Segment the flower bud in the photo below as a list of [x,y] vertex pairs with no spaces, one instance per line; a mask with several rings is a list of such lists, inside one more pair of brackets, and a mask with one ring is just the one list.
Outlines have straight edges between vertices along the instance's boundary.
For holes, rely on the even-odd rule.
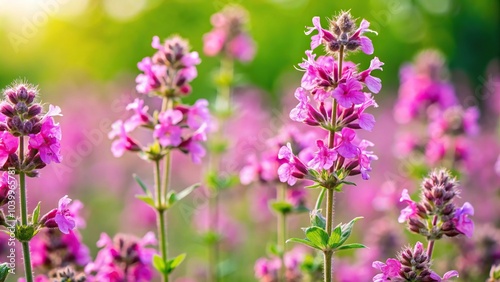
[[10,104],[6,103],[2,103],[2,105],[0,107],[0,113],[6,116],[7,117],[13,117],[15,115],[15,111],[13,107]]
[[42,112],[42,107],[40,105],[36,104],[31,106],[30,106],[28,110],[28,118],[30,118],[34,117],[38,115]]

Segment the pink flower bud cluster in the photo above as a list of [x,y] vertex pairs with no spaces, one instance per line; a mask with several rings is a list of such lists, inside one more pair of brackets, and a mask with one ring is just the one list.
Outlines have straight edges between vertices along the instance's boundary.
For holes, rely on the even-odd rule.
[[425,236],[430,240],[440,239],[444,235],[452,237],[463,234],[470,238],[474,230],[474,222],[468,217],[474,214],[474,210],[471,204],[467,202],[461,207],[457,207],[453,202],[454,198],[458,195],[457,182],[446,170],[434,170],[428,177],[423,180],[421,187],[421,198],[420,202],[414,202],[410,197],[407,190],[404,189],[400,201],[405,203],[409,206],[402,210],[399,219],[399,223],[407,222],[410,230],[415,233]]
[[[44,113],[41,104],[36,101],[38,95],[38,91],[34,86],[24,83],[17,83],[8,88],[4,92],[5,100],[0,103],[0,170],[7,171],[9,167],[13,167],[17,170],[23,170],[29,177],[34,177],[38,175],[38,170],[53,162],[60,163],[62,159],[61,152],[61,132],[59,124],[54,121],[54,116],[61,116],[59,107],[50,106],[48,111]],[[28,136],[28,150],[23,157],[24,161],[20,164],[20,157],[18,151],[20,144],[19,137]]]

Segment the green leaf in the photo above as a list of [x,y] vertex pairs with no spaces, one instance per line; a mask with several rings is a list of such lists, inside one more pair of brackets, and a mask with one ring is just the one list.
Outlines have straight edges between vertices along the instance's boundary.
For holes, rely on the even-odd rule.
[[339,245],[342,245],[349,237],[352,231],[352,230],[354,223],[360,219],[364,218],[362,217],[356,217],[348,223],[346,224],[341,225],[342,232],[341,239],[339,242]]
[[152,197],[148,195],[135,195],[136,198],[144,202],[148,205],[155,209],[156,209],[156,205]]
[[357,184],[353,182],[343,180],[339,183],[350,185],[357,186]]
[[278,213],[285,214],[289,213],[293,210],[293,206],[292,204],[285,201],[275,201],[270,204],[271,208]]
[[307,207],[303,205],[300,205],[298,206],[294,208],[293,208],[292,212],[297,213],[301,213],[310,212],[310,211]]
[[333,249],[334,249],[340,244],[338,244],[340,240],[342,234],[341,227],[339,226],[337,226],[333,231],[330,237],[328,242],[328,246]]
[[41,202],[38,202],[37,206],[36,207],[33,211],[32,216],[32,222],[34,225],[38,224],[38,222],[40,214],[40,208]]
[[10,269],[7,263],[4,263],[0,264],[0,282],[4,282],[6,279],[9,273]]
[[167,208],[169,208],[175,204],[178,201],[176,192],[175,191],[169,191],[166,197],[167,199]]
[[157,254],[155,254],[153,258],[153,264],[154,268],[160,272],[161,273],[165,273],[167,270],[165,262],[163,258]]
[[326,231],[320,227],[314,226],[306,229],[305,231],[307,239],[317,246],[322,250],[326,249],[328,245],[329,237]]
[[324,229],[326,228],[326,219],[322,216],[321,211],[322,210],[313,210],[310,215],[310,224],[311,222],[312,226],[316,226],[321,228]]
[[291,242],[303,244],[312,248],[315,249],[322,250],[319,248],[311,242],[309,240],[297,238],[291,238],[286,241],[286,243],[287,243]]
[[200,186],[200,183],[197,183],[192,185],[177,193],[176,196],[177,201],[179,201],[186,197],[190,194],[196,189]]
[[358,243],[353,243],[351,244],[346,244],[341,246],[336,249],[337,250],[344,250],[351,249],[366,248],[366,246],[362,244]]
[[204,233],[202,237],[203,242],[210,246],[214,245],[215,244],[220,241],[221,237],[218,233],[211,231],[207,231],[209,232]]
[[133,174],[133,177],[134,179],[139,185],[146,195],[151,195],[151,194],[148,188],[144,183],[139,177],[137,174]]
[[321,184],[317,183],[307,186],[305,186],[305,188],[310,189],[315,189],[322,188]]
[[179,255],[173,259],[169,260],[167,264],[167,270],[166,268],[167,274],[168,274],[172,272],[176,268],[185,260],[186,256],[186,254],[184,253]]

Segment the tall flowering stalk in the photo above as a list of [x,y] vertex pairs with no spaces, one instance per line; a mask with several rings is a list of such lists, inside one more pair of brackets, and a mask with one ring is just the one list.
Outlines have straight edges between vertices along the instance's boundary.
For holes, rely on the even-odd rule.
[[[168,281],[169,275],[184,259],[185,254],[180,255],[173,259],[168,260],[168,252],[166,222],[166,211],[175,203],[188,195],[196,188],[197,184],[177,193],[170,190],[171,152],[177,150],[189,154],[194,163],[199,163],[206,152],[202,144],[206,139],[209,117],[208,104],[206,100],[201,99],[191,106],[182,104],[180,98],[191,93],[190,83],[197,75],[196,65],[201,62],[197,52],[190,52],[188,43],[178,36],[174,36],[161,43],[159,38],[155,36],[152,42],[152,47],[158,51],[151,57],[147,57],[138,63],[138,67],[143,73],[138,75],[136,79],[137,85],[136,90],[141,94],[148,95],[162,100],[162,108],[150,114],[144,100],[137,98],[125,108],[134,114],[125,121],[119,120],[112,125],[112,130],[109,134],[109,138],[114,139],[111,150],[116,157],[120,157],[126,151],[137,152],[141,158],[154,163],[154,195],[144,183],[136,176],[135,177],[145,194],[137,197],[156,210],[160,256],[156,255],[153,260],[155,268],[160,272],[163,281]],[[153,141],[147,145],[142,145],[132,137],[130,133],[140,127],[150,130]],[[163,172],[160,166],[163,162]]]
[[[25,273],[25,279],[29,282],[33,281],[33,274],[29,241],[44,228],[58,228],[64,233],[69,233],[76,225],[73,215],[68,206],[72,200],[65,196],[60,199],[58,208],[52,210],[40,218],[40,202],[30,215],[28,212],[26,182],[26,177],[39,177],[39,170],[52,163],[60,163],[62,159],[60,150],[61,130],[58,123],[54,120],[54,116],[61,116],[61,108],[50,105],[48,111],[44,112],[41,104],[37,101],[39,89],[25,82],[18,82],[4,90],[5,100],[1,102],[0,109],[0,166],[2,173],[1,183],[2,191],[0,201],[1,206],[8,205],[7,213],[0,211],[0,222],[7,230],[14,237],[22,244]],[[20,219],[15,218],[15,205],[17,182],[14,178],[14,174],[19,175],[19,189]]]
[[230,188],[236,184],[236,178],[228,172],[222,170],[223,157],[229,143],[223,132],[225,122],[231,117],[231,95],[234,77],[234,60],[245,62],[252,60],[254,56],[255,50],[253,41],[245,29],[247,18],[247,11],[237,5],[228,5],[221,11],[211,16],[213,29],[203,36],[204,47],[203,52],[209,56],[219,56],[221,61],[220,69],[215,79],[217,87],[217,95],[214,110],[216,127],[209,146],[209,153],[210,157],[206,183],[210,191],[208,206],[209,207],[210,237],[216,239],[209,239],[209,281],[219,281],[218,267],[219,261],[219,244],[218,240],[219,212],[219,194],[222,190]]
[[[349,12],[343,12],[331,22],[329,30],[322,28],[319,17],[313,17],[313,27],[308,28],[306,34],[317,33],[311,37],[311,50],[322,44],[325,48],[327,55],[316,57],[312,50],[306,51],[307,58],[299,66],[304,73],[300,87],[295,92],[295,96],[300,102],[290,113],[290,118],[295,121],[322,128],[325,132],[325,137],[316,141],[317,150],[307,163],[295,155],[291,144],[282,147],[277,157],[286,161],[277,169],[281,181],[293,186],[300,178],[313,181],[309,188],[320,188],[321,192],[316,205],[316,209],[311,213],[311,226],[305,229],[306,239],[293,238],[288,241],[298,242],[322,251],[324,255],[324,282],[332,281],[332,256],[336,251],[355,248],[364,248],[360,243],[344,244],[350,235],[356,218],[346,224],[340,224],[334,227],[334,193],[341,190],[344,185],[356,185],[347,181],[347,177],[361,174],[364,180],[368,179],[371,169],[370,162],[378,158],[368,149],[374,144],[366,140],[359,140],[356,135],[356,130],[361,129],[371,131],[375,122],[373,115],[365,112],[367,108],[377,105],[371,94],[364,89],[377,94],[381,88],[381,80],[370,75],[373,70],[381,69],[383,63],[376,57],[372,60],[368,69],[359,72],[354,63],[344,61],[348,53],[360,49],[368,55],[373,53],[372,41],[363,34],[369,31],[369,22],[363,20],[358,29]],[[322,200],[326,193],[326,219],[321,214]]]
[[421,198],[419,202],[413,201],[408,194],[408,190],[404,189],[400,201],[406,203],[407,207],[402,210],[399,219],[400,223],[406,222],[409,230],[414,233],[424,236],[429,243],[426,250],[421,242],[417,242],[413,249],[409,247],[405,247],[398,256],[397,259],[391,258],[385,262],[375,261],[372,266],[381,272],[372,279],[376,282],[389,281],[433,281],[438,282],[447,280],[459,274],[454,270],[446,272],[442,278],[431,269],[431,265],[435,242],[445,236],[452,237],[464,235],[470,238],[474,230],[474,222],[468,217],[474,214],[474,210],[471,204],[467,202],[461,207],[456,206],[453,200],[459,193],[456,179],[452,177],[449,171],[442,169],[433,171],[423,181],[420,189],[421,193]]

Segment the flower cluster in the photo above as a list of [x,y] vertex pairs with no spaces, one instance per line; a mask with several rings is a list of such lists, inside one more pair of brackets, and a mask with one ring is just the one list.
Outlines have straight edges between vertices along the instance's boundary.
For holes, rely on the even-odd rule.
[[255,52],[255,44],[245,29],[245,25],[247,20],[247,13],[242,7],[235,5],[228,5],[221,11],[211,16],[211,22],[214,28],[208,33],[203,36],[204,46],[203,52],[209,56],[214,56],[221,54],[227,58],[235,59],[246,62],[253,59]]
[[421,187],[421,201],[417,203],[411,199],[406,189],[404,189],[400,201],[405,203],[409,206],[402,210],[399,218],[399,222],[407,222],[411,231],[424,236],[429,240],[434,240],[439,239],[444,235],[452,237],[462,234],[471,237],[474,230],[474,224],[468,215],[474,215],[474,210],[471,204],[467,202],[461,207],[457,207],[453,202],[454,198],[458,195],[457,184],[456,179],[452,177],[448,171],[444,170],[434,170],[428,177],[423,180]]
[[[61,115],[60,108],[50,105],[48,111],[44,113],[41,104],[36,101],[38,90],[33,86],[26,83],[17,83],[3,91],[6,100],[1,103],[0,108],[0,168],[4,171],[11,167],[24,171],[27,175],[33,177],[39,175],[37,170],[44,167],[52,162],[60,163],[62,159],[60,150],[61,132],[59,124],[54,121],[53,117]],[[28,150],[23,159],[23,163],[20,163],[20,157],[17,153],[19,146],[19,137],[28,136]]]
[[[359,72],[356,65],[350,62],[343,62],[344,51],[352,51],[359,48],[368,55],[374,51],[370,40],[362,34],[368,30],[369,23],[363,20],[359,29],[354,30],[355,25],[348,13],[342,13],[336,21],[332,21],[330,30],[326,30],[321,27],[318,16],[313,19],[314,26],[309,29],[308,33],[317,30],[318,34],[312,37],[311,47],[315,48],[322,43],[329,52],[340,52],[338,62],[331,56],[321,56],[317,57],[310,51],[306,51],[307,58],[299,66],[304,72],[301,85],[295,92],[295,96],[300,103],[290,112],[290,119],[312,126],[318,126],[333,134],[328,140],[320,139],[316,141],[317,150],[311,160],[306,163],[293,154],[291,146],[282,146],[278,157],[286,162],[279,167],[280,180],[293,185],[298,179],[307,178],[319,183],[324,187],[331,187],[332,182],[341,181],[347,176],[361,174],[364,179],[368,179],[371,168],[370,162],[378,158],[368,148],[374,144],[366,140],[358,140],[355,129],[362,129],[371,131],[375,122],[374,116],[364,111],[368,108],[377,105],[370,93],[363,90],[366,89],[377,94],[381,88],[381,80],[371,75],[372,70],[381,70],[383,63],[376,57],[372,60],[368,69]],[[336,170],[336,176],[325,172],[331,169]]]
[[[177,149],[185,153],[189,153],[194,163],[200,163],[202,158],[206,153],[202,144],[206,139],[209,119],[208,102],[203,99],[198,100],[195,104],[191,106],[179,104],[170,109],[160,112],[156,119],[148,113],[148,106],[144,106],[144,101],[136,98],[135,101],[127,105],[128,110],[133,111],[133,115],[125,121],[119,120],[112,125],[112,129],[108,136],[111,139],[116,138],[112,145],[112,151],[115,157],[121,157],[125,151],[130,151],[143,153],[146,158],[154,160],[163,158],[166,150]],[[144,127],[153,130],[154,143],[144,147],[137,141],[131,137],[130,132],[139,127]]]
[[97,247],[101,248],[94,262],[89,263],[85,268],[85,272],[89,281],[151,281],[153,276],[152,260],[155,250],[147,246],[156,245],[155,235],[151,232],[146,234],[143,238],[137,238],[129,235],[119,234],[112,239],[107,235],[103,233],[97,243]]
[[385,263],[378,261],[373,262],[373,267],[381,272],[372,278],[374,282],[394,281],[398,282],[413,281],[422,281],[437,282],[446,281],[451,278],[458,276],[458,272],[454,270],[446,272],[442,277],[430,269],[431,263],[429,257],[425,251],[421,242],[417,242],[413,249],[410,247],[405,247],[400,253],[396,259],[392,258],[387,259]]
[[197,77],[197,71],[196,67],[201,61],[197,52],[189,52],[189,45],[185,40],[177,36],[170,37],[162,45],[158,36],[154,36],[152,43],[152,47],[158,51],[151,57],[147,57],[138,63],[138,67],[143,73],[138,75],[136,79],[137,86],[136,91],[142,94],[150,94],[153,92],[160,95],[173,97],[190,94],[191,90],[190,82]]
[[402,156],[406,156],[411,153],[422,151],[425,155],[426,162],[432,166],[446,160],[453,163],[466,159],[470,147],[467,143],[467,137],[476,135],[479,131],[478,123],[479,111],[475,106],[465,109],[459,105],[453,86],[445,78],[444,58],[437,51],[429,50],[419,54],[414,65],[407,65],[401,69],[401,83],[394,113],[397,121],[404,124],[411,122],[416,123],[411,128],[420,128],[427,127],[426,131],[421,132],[413,130],[399,138],[399,148]]

